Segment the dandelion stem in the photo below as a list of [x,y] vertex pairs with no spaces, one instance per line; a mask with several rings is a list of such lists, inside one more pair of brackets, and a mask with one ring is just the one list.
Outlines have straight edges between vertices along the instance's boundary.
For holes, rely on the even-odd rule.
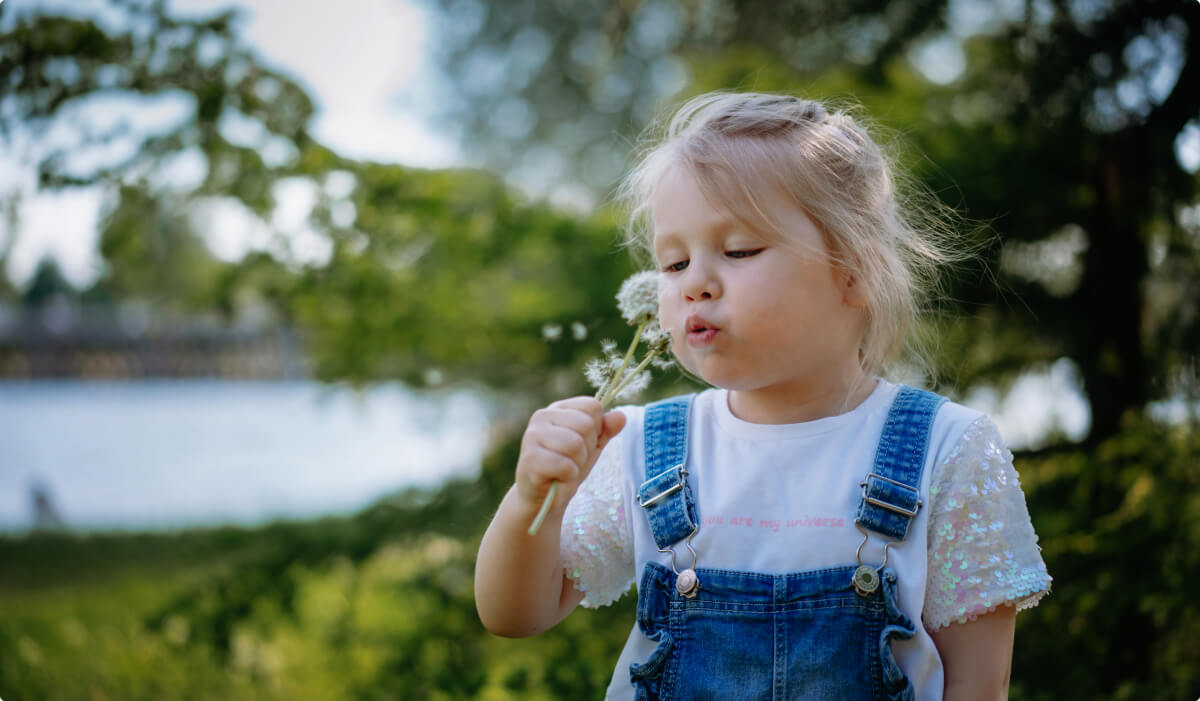
[[[611,391],[609,399],[611,401],[620,396],[621,391],[625,389],[650,363],[659,353],[660,349],[654,348],[646,355],[640,363],[623,378],[620,384]],[[602,408],[606,408],[605,404],[602,400]]]
[[558,481],[552,482],[541,507],[530,527],[527,532],[532,536],[536,535],[550,508],[553,503],[556,496],[558,485]]
[[636,331],[619,368],[604,388],[597,396],[601,404],[602,408],[606,408],[616,397],[614,390],[618,384],[623,384],[625,371],[637,348],[641,335],[649,320],[643,320],[638,326]]
[[[647,354],[646,358],[626,377],[626,371],[638,345],[642,333],[650,320],[644,320],[638,326],[619,368],[597,394],[596,398],[600,401],[602,409],[606,409],[616,398],[624,387],[643,370],[653,357],[659,353],[657,349]],[[536,535],[552,504],[557,493],[558,482],[554,481],[551,485],[535,518],[528,531],[529,535]]]

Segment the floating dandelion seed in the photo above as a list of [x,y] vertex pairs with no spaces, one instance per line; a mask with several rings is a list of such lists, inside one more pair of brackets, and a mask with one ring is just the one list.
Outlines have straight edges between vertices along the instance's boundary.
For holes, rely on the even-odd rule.
[[[602,409],[607,409],[616,399],[629,399],[649,386],[651,377],[648,366],[665,369],[671,366],[670,357],[663,354],[670,347],[670,337],[662,328],[658,318],[658,272],[648,271],[634,274],[623,283],[617,296],[618,310],[629,325],[637,327],[630,345],[623,356],[618,354],[616,341],[606,340],[601,341],[602,356],[588,361],[584,368],[585,378],[597,389],[596,398],[600,401]],[[530,536],[537,533],[556,496],[558,483],[554,482],[550,486],[543,503],[529,530]],[[637,348],[640,342],[645,342],[646,353],[641,360],[634,363]]]

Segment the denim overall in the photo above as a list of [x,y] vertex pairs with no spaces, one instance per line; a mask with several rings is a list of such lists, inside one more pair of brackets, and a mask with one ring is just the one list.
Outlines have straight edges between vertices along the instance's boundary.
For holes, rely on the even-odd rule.
[[[919,487],[934,417],[945,398],[902,385],[893,402],[880,437],[872,472],[865,477],[855,523],[868,539],[871,532],[888,540],[879,569],[861,562],[862,545],[856,554],[857,564],[779,575],[696,568],[698,557],[690,542],[699,531],[696,501],[687,480],[687,433],[692,396],[677,397],[647,406],[645,417],[646,480],[637,493],[659,550],[671,554],[671,568],[650,560],[645,566],[639,583],[638,626],[657,647],[649,659],[629,668],[637,699],[908,700],[914,699],[913,689],[894,659],[889,641],[913,637],[915,625],[899,608],[896,574],[886,566],[887,547],[905,539],[909,525],[921,506]],[[690,553],[691,566],[680,571],[675,549],[682,541]]]

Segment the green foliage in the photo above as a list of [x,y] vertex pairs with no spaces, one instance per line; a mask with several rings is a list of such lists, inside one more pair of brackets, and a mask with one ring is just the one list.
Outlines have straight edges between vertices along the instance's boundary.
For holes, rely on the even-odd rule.
[[1054,578],[1052,593],[1033,612],[1019,615],[1012,698],[1021,699],[1109,699],[1192,698],[1200,687],[1200,621],[1193,600],[1200,569],[1200,439],[1195,425],[1164,425],[1128,417],[1121,432],[1093,449],[1054,449],[1016,460],[1049,571]]
[[[458,123],[494,167],[512,170],[511,154],[551,149],[567,155],[619,149],[669,100],[713,89],[771,90],[862,102],[869,117],[905,135],[902,164],[943,200],[998,233],[983,250],[980,262],[947,279],[945,302],[973,339],[1001,327],[984,363],[961,369],[954,351],[943,357],[944,380],[983,385],[1006,381],[1027,367],[1068,357],[1078,366],[1097,441],[1117,432],[1121,415],[1152,400],[1195,394],[1195,348],[1200,346],[1195,280],[1200,278],[1200,239],[1182,223],[1181,209],[1194,206],[1199,179],[1182,168],[1174,152],[1177,137],[1200,114],[1200,5],[1174,0],[1117,0],[1105,3],[1026,3],[1023,10],[1000,3],[911,0],[884,3],[799,1],[784,4],[639,0],[568,13],[545,9],[530,0],[511,3],[440,2],[448,24],[438,60],[456,84],[471,86],[473,98],[448,106],[446,118]],[[964,69],[943,86],[923,77],[918,56],[932,47],[963,51]],[[604,191],[617,175],[594,169],[595,158],[567,158],[578,179]],[[515,130],[492,117],[500,106],[529,106],[528,129]],[[480,85],[472,79],[484,58],[511,68],[504,79]],[[561,130],[563,111],[590,115],[578,130]],[[938,69],[946,56],[923,62]]]
[[[144,138],[128,159],[81,171],[61,151],[36,160],[45,188],[101,184],[112,194],[101,225],[100,251],[108,265],[88,297],[99,300],[139,299],[153,304],[158,312],[178,316],[216,311],[233,320],[247,304],[267,304],[276,320],[300,328],[318,379],[359,383],[396,378],[417,385],[468,380],[537,393],[545,391],[547,375],[560,378],[552,386],[559,392],[581,389],[572,372],[597,337],[620,335],[621,325],[612,312],[612,296],[632,266],[617,246],[617,226],[606,212],[583,217],[520,196],[494,174],[467,170],[427,171],[344,159],[314,142],[307,134],[312,102],[294,82],[261,64],[235,32],[235,14],[184,20],[171,17],[160,4],[112,0],[107,8],[121,19],[107,24],[69,17],[34,14],[0,36],[0,79],[13,90],[13,116],[34,136],[102,95],[167,97],[187,103],[186,118],[163,134]],[[329,248],[328,257],[297,257],[284,233],[275,230],[268,250],[230,264],[216,259],[203,239],[212,206],[234,207],[268,223],[284,183],[310,186],[318,195],[309,221]],[[204,175],[195,187],[171,186],[165,176],[183,153],[202,158]],[[542,329],[545,324],[586,327],[591,343],[543,341]],[[264,135],[251,143],[227,126],[230,121],[257,123]],[[97,147],[127,134],[82,135],[80,148]]]
[[[350,518],[174,534],[40,535],[0,540],[0,686],[6,698],[118,698],[131,700],[160,698],[535,699],[598,698],[605,687],[634,618],[633,596],[603,610],[578,610],[548,634],[513,641],[486,634],[476,618],[472,594],[473,558],[491,510],[508,485],[518,444],[514,436],[491,452],[479,480],[454,482],[435,492],[406,492]],[[1200,686],[1199,620],[1190,597],[1200,570],[1200,444],[1194,430],[1137,420],[1093,451],[1076,447],[1018,456],[1017,463],[1055,588],[1039,606],[1019,615],[1011,698],[1024,700],[1190,698]]]
[[37,535],[0,541],[0,687],[11,698],[215,699],[219,698],[478,699],[550,699],[596,697],[605,687],[633,616],[632,598],[604,611],[580,612],[550,633],[530,640],[507,640],[488,635],[477,620],[472,593],[473,556],[491,510],[510,480],[517,442],[513,437],[488,457],[481,480],[454,482],[435,492],[406,492],[350,518],[277,524],[253,530],[227,529],[155,535]]
[[161,309],[183,313],[200,314],[212,307],[223,265],[211,255],[188,221],[185,210],[178,209],[178,198],[158,196],[144,189],[126,186],[119,188],[116,205],[107,215],[99,250],[104,259],[113,263],[101,281],[87,292],[92,297],[105,296],[110,299],[144,298]]
[[235,31],[236,12],[229,12],[198,20],[182,20],[169,15],[163,2],[112,0],[92,10],[106,22],[34,11],[0,35],[0,81],[6,96],[6,120],[0,123],[0,138],[13,138],[13,125],[40,137],[63,113],[87,109],[97,96],[128,99],[182,97],[190,103],[189,117],[168,130],[144,139],[129,156],[83,170],[69,158],[75,151],[129,137],[129,125],[118,125],[107,131],[86,130],[77,135],[80,141],[65,146],[56,143],[46,152],[33,151],[42,184],[52,188],[137,177],[150,186],[164,158],[195,147],[210,160],[205,190],[233,194],[261,212],[267,203],[261,175],[264,169],[258,148],[233,144],[222,135],[220,121],[234,115],[258,122],[268,134],[284,138],[303,148],[309,142],[305,130],[314,109],[310,98],[294,82],[264,66]]
[[546,342],[542,337],[542,325],[580,323],[596,334],[618,331],[612,300],[620,280],[630,271],[628,258],[615,250],[616,226],[599,216],[584,218],[561,213],[544,204],[525,202],[494,176],[478,171],[429,172],[357,163],[349,171],[358,181],[350,200],[358,214],[353,228],[333,229],[333,256],[327,264],[303,270],[287,303],[301,327],[309,331],[318,377],[361,381],[395,376],[420,385],[435,368],[450,377],[468,376],[494,385],[536,388],[545,384],[547,371],[576,364],[579,344]]
[[[780,8],[723,2],[705,6],[669,1],[619,4],[566,13],[525,1],[497,9],[470,1],[446,6],[438,58],[456,86],[471,86],[473,99],[446,103],[470,144],[479,145],[483,160],[507,173],[556,172],[546,154],[599,193],[611,186],[635,132],[669,95],[732,87],[857,98],[879,122],[905,135],[897,154],[922,184],[998,234],[968,241],[983,257],[946,280],[945,310],[960,320],[939,329],[941,385],[1003,384],[1031,366],[1069,357],[1079,369],[1098,441],[1118,430],[1120,415],[1149,401],[1194,393],[1200,245],[1183,212],[1193,210],[1198,178],[1181,170],[1172,150],[1182,127],[1200,112],[1199,94],[1189,89],[1200,69],[1200,9],[1190,3],[1121,0],[1085,13],[1057,4],[1021,17],[980,5],[990,24],[965,36],[943,37],[946,0],[911,0],[887,5],[804,2]],[[467,380],[535,392],[579,388],[570,378],[584,350],[578,344],[541,342],[542,326],[581,323],[595,336],[616,335],[608,313],[611,293],[630,268],[614,247],[616,226],[606,213],[586,218],[520,197],[497,176],[475,171],[429,172],[344,159],[310,139],[311,100],[295,82],[263,65],[237,35],[235,13],[180,21],[156,3],[110,0],[115,23],[35,14],[0,35],[0,79],[11,92],[11,116],[34,135],[107,95],[183,100],[188,117],[163,133],[143,138],[129,156],[82,173],[63,148],[36,160],[46,187],[101,183],[112,189],[100,245],[109,267],[96,292],[108,299],[141,298],[172,310],[217,309],[232,319],[249,303],[267,302],[278,320],[302,327],[320,379],[364,382],[393,377],[412,383]],[[268,252],[232,265],[213,260],[193,228],[203,207],[223,202],[268,219],[284,182],[309,184],[318,194],[310,222],[331,252],[326,260],[297,257],[283,232],[276,232]],[[960,43],[966,59],[963,74],[944,87],[928,81],[910,58],[932,39]],[[1177,82],[1138,102],[1112,98],[1132,84],[1149,91],[1144,50],[1179,53]],[[162,174],[183,154],[202,158],[204,175],[195,187],[171,188]],[[530,127],[501,133],[497,113],[529,115]],[[489,84],[478,84],[485,58],[508,72]],[[81,148],[122,138],[119,131],[82,136]],[[260,126],[254,139],[229,126],[240,121]],[[926,198],[917,205],[935,213],[940,204]]]
[[75,290],[63,276],[59,266],[51,259],[45,258],[40,261],[31,279],[20,297],[22,305],[28,307],[38,307],[49,302],[56,295],[71,295]]

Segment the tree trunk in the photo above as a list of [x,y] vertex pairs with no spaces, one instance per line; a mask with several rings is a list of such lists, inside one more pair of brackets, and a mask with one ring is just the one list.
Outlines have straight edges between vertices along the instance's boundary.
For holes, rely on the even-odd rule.
[[1121,418],[1128,410],[1140,410],[1148,399],[1148,380],[1141,336],[1143,307],[1141,283],[1148,270],[1146,245],[1141,234],[1142,216],[1149,210],[1151,179],[1141,129],[1133,128],[1102,138],[1094,184],[1096,198],[1087,227],[1089,242],[1084,258],[1084,270],[1080,287],[1074,296],[1082,317],[1073,355],[1081,369],[1084,387],[1091,405],[1092,419],[1089,441],[1097,442],[1113,435],[1120,429]]

